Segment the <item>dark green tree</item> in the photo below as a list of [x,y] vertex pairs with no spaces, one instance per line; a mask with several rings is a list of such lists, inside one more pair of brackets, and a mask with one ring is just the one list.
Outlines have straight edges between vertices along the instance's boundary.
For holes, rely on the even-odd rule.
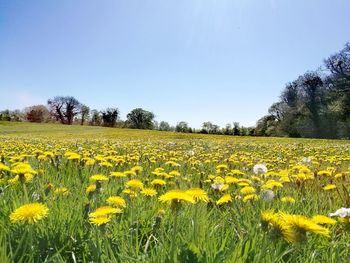
[[141,129],[153,129],[153,123],[155,116],[152,112],[144,110],[145,109],[139,108],[135,108],[137,109],[133,109],[130,113],[127,114],[127,121],[128,125],[130,128]]

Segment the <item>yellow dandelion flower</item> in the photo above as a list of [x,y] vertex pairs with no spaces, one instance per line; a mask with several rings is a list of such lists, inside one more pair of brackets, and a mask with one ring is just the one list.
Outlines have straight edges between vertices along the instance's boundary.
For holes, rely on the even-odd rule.
[[89,185],[86,189],[86,193],[90,193],[96,190],[96,186],[94,183],[93,185]]
[[269,223],[273,228],[275,232],[276,233],[281,236],[286,240],[293,243],[298,242],[300,238],[299,237],[290,224],[288,224],[284,218],[285,213],[281,212],[274,214],[270,220]]
[[323,186],[323,190],[328,191],[332,190],[338,187],[335,186],[337,185],[331,184],[326,185],[324,188]]
[[101,181],[99,182],[104,181],[108,181],[108,177],[104,175],[100,174],[95,174],[97,175],[93,175],[90,177],[90,181]]
[[137,197],[138,196],[136,192],[132,190],[128,189],[124,189],[122,192],[130,196],[131,197]]
[[304,232],[310,232],[316,234],[317,234],[328,237],[329,237],[330,230],[321,226],[309,219],[304,216],[300,215],[285,215],[283,219],[294,228],[296,228],[299,232],[303,233]]
[[221,205],[223,204],[232,202],[232,196],[230,194],[227,194],[223,195],[219,200],[218,199],[216,203],[217,205]]
[[0,171],[5,171],[10,172],[10,168],[2,163],[0,161]]
[[254,194],[256,193],[256,189],[254,187],[248,186],[243,187],[240,191],[240,193],[241,193],[245,195]]
[[101,216],[99,217],[91,217],[89,218],[89,222],[95,225],[100,226],[104,225],[111,221],[111,216]]
[[263,190],[268,189],[273,189],[277,187],[283,187],[283,184],[280,182],[278,182],[274,180],[271,180],[267,181],[263,186],[262,184],[262,188]]
[[157,186],[162,186],[166,185],[166,182],[164,180],[160,179],[154,179],[151,183],[152,185]]
[[227,170],[228,168],[229,167],[225,164],[221,164],[217,166],[216,169],[218,173],[221,173]]
[[287,196],[286,197],[282,197],[281,200],[282,202],[291,204],[295,203],[295,199],[293,197]]
[[125,173],[121,172],[113,172],[109,175],[112,177],[126,177]]
[[321,225],[325,225],[329,224],[332,225],[336,224],[337,221],[333,219],[323,215],[317,215],[313,216],[311,220],[316,223]]
[[54,193],[59,194],[61,194],[68,195],[69,193],[68,189],[65,187],[61,187],[56,189],[55,189]]
[[90,213],[89,216],[90,218],[94,218],[98,217],[107,216],[114,214],[120,213],[123,211],[119,208],[117,208],[110,206],[104,206],[96,209],[95,212]]
[[262,212],[261,213],[261,219],[264,223],[269,224],[272,220],[275,215],[274,211],[272,210],[267,210]]
[[21,222],[32,224],[36,223],[40,220],[44,218],[48,215],[49,210],[46,205],[39,203],[29,203],[18,208],[13,212],[11,213],[10,218],[10,219],[12,223]]
[[202,189],[198,188],[194,188],[187,190],[186,193],[193,197],[196,203],[200,201],[206,202],[206,204],[209,200],[207,193]]
[[126,203],[124,199],[122,197],[118,196],[112,196],[107,199],[107,203],[112,206],[121,207],[125,208],[126,207]]
[[140,174],[143,170],[144,169],[140,166],[135,166],[131,168],[131,172],[132,171],[136,174]]
[[180,176],[180,173],[178,171],[174,170],[168,173],[170,174],[168,175],[176,177]]
[[128,188],[135,190],[138,190],[143,188],[143,184],[142,181],[141,181],[137,179],[131,179],[133,180],[128,180],[130,181],[126,182],[125,186]]
[[152,197],[156,195],[157,195],[157,191],[155,189],[151,188],[145,188],[140,192],[144,195],[147,196]]
[[110,162],[106,161],[104,161],[100,163],[100,166],[105,167],[113,167],[113,166]]
[[226,184],[230,185],[233,184],[237,183],[239,180],[236,178],[232,176],[225,176],[225,180]]
[[29,165],[31,164],[25,163],[14,163],[12,166],[11,172],[15,174],[22,175],[27,174],[31,174],[33,175],[38,173]]
[[163,203],[167,202],[168,203],[184,203],[186,202],[191,203],[195,203],[195,201],[192,196],[181,190],[171,190],[159,197],[159,200]]
[[250,194],[248,195],[247,195],[243,197],[243,201],[246,202],[252,200],[257,200],[260,198],[255,194]]
[[328,177],[332,175],[333,174],[329,171],[325,170],[322,170],[316,173],[318,174],[316,175],[321,176],[328,176]]
[[137,175],[136,174],[134,171],[130,170],[126,171],[124,171],[125,176],[129,176],[129,177]]

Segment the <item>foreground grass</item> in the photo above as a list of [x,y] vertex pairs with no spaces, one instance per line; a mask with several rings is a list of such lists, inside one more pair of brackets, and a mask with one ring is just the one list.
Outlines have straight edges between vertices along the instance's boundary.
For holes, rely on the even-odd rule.
[[[327,215],[341,207],[350,207],[348,195],[350,171],[350,143],[345,141],[335,141],[275,138],[254,138],[181,134],[165,132],[58,125],[52,124],[0,123],[0,160],[10,171],[0,168],[0,180],[3,192],[0,196],[0,262],[183,262],[347,262],[350,249],[349,225],[340,219],[336,224],[324,226],[330,231],[328,237],[309,232],[305,233],[306,239],[295,243],[288,242],[271,224],[266,230],[261,223],[261,212],[271,209],[275,211],[303,215],[309,218],[315,215]],[[9,221],[12,211],[24,204],[34,202],[45,204],[49,210],[48,216],[34,224]],[[110,222],[100,226],[95,225],[89,221],[89,215],[99,207],[107,205],[106,200],[111,196],[122,196],[127,203],[120,214],[113,215]],[[196,203],[167,204],[159,201],[159,197],[172,189],[186,190],[191,188],[202,188],[207,194],[209,200]],[[145,187],[157,190],[157,196],[145,196],[138,187],[129,187],[125,184],[134,179],[140,180]],[[35,172],[30,176],[23,176],[14,168],[17,163],[29,163]],[[241,191],[247,185],[253,187],[256,195],[253,199],[245,200],[246,195]],[[270,172],[255,174],[251,168],[258,163],[265,164]],[[97,182],[91,181],[91,176],[96,174],[105,175],[109,180]],[[217,201],[227,193],[233,200],[220,205]],[[90,185],[102,185],[102,190],[88,191]],[[288,196],[294,199],[295,203],[286,203],[281,200]],[[154,179],[161,179],[166,185],[154,184]],[[324,190],[325,185],[335,185],[334,190]],[[118,177],[111,176],[113,172],[120,172]],[[268,186],[272,179],[277,186]]]

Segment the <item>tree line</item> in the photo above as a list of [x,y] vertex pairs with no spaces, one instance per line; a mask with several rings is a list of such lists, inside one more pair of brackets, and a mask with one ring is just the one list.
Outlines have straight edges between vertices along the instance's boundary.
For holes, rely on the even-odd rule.
[[317,71],[309,71],[302,75],[292,82],[287,83],[280,96],[280,100],[272,105],[268,111],[269,114],[258,120],[254,134],[262,136],[279,136],[298,137],[321,138],[338,138],[349,139],[350,135],[350,43],[347,43],[343,49],[325,59],[323,64]]
[[173,127],[167,121],[156,122],[154,113],[140,108],[134,109],[127,114],[126,120],[120,120],[120,110],[114,106],[101,111],[94,109],[92,110],[72,96],[57,96],[48,100],[46,105],[36,105],[28,107],[23,110],[6,110],[0,111],[0,121],[57,122],[68,125],[76,124],[98,126],[143,129],[154,129],[164,131],[170,131],[186,133],[195,133],[229,135],[302,137],[317,138],[335,138],[350,139],[350,43],[347,43],[343,49],[325,59],[323,64],[317,71],[309,71],[299,77],[295,80],[287,83],[280,96],[280,100],[269,107],[267,115],[258,120],[255,127],[248,127],[240,126],[238,122],[229,123],[223,128],[208,121],[203,123],[201,129],[193,129],[186,121],[180,121]]
[[188,123],[184,121],[180,121],[173,127],[167,121],[156,122],[154,113],[137,107],[128,113],[125,120],[121,120],[119,108],[114,107],[110,107],[100,111],[95,109],[92,109],[75,98],[71,96],[57,96],[48,100],[46,105],[34,105],[21,110],[6,110],[0,111],[0,121],[24,121],[40,123],[59,123],[67,125],[85,125],[111,127],[126,128],[145,129],[186,133],[194,133],[232,135],[254,135],[254,129],[240,126],[238,122],[234,122],[233,125],[227,124],[225,128],[221,128],[217,125],[210,122],[204,122],[201,129],[197,129],[190,127]]

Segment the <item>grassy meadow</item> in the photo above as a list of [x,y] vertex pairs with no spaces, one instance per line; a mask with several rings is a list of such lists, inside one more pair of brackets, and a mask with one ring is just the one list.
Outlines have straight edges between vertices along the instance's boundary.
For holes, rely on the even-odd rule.
[[350,247],[350,141],[222,136],[96,127],[0,122],[0,262],[349,262]]

